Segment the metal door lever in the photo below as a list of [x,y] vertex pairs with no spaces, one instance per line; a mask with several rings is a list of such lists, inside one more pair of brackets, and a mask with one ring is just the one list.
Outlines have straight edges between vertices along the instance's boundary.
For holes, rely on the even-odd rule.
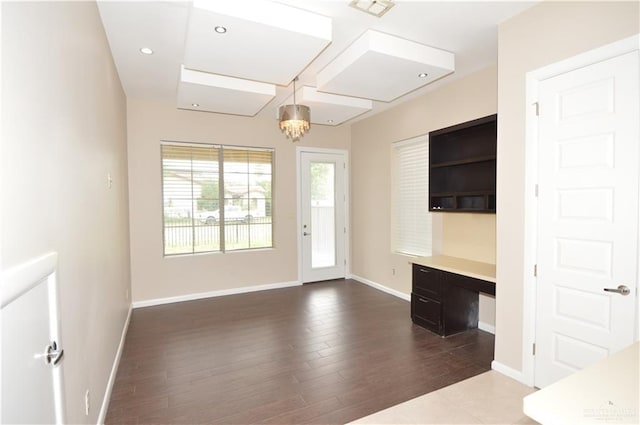
[[64,349],[58,349],[57,343],[53,340],[52,344],[47,347],[44,356],[45,363],[50,364],[57,365],[62,359],[64,355]]
[[629,295],[631,291],[630,290],[627,286],[623,285],[620,285],[616,288],[604,288],[604,291],[608,292],[612,292],[620,294],[624,296]]
[[309,236],[310,234],[311,233],[303,232],[303,236]]

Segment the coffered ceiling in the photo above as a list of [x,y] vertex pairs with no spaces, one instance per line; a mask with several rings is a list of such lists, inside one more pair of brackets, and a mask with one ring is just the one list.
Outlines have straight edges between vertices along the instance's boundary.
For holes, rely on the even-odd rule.
[[[190,1],[138,2],[99,1],[98,6],[118,71],[126,94],[131,97],[170,101],[178,108],[237,115],[275,114],[279,105],[293,102],[291,81],[299,75],[295,102],[310,105],[313,124],[337,125],[376,113],[422,94],[440,85],[495,63],[497,59],[497,25],[536,2],[441,1],[437,2],[399,1],[380,18],[349,7],[350,0],[255,0],[195,0]],[[142,48],[150,49],[152,54],[142,54]]]

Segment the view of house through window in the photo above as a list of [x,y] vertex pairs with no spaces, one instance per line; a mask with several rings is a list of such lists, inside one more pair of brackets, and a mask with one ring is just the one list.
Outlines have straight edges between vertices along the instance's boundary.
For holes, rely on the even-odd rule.
[[273,201],[272,196],[273,150],[213,145],[178,143],[162,143],[162,155],[164,255],[171,255],[272,247],[272,217]]

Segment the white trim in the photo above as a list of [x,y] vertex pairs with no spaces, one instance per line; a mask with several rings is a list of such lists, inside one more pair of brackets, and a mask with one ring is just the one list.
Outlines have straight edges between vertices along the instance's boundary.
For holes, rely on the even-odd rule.
[[525,130],[526,134],[525,151],[525,177],[524,198],[524,246],[523,295],[522,374],[526,384],[532,386],[534,382],[534,365],[535,359],[532,353],[531,348],[535,341],[536,285],[537,277],[533,276],[534,267],[537,262],[537,231],[538,199],[534,193],[538,178],[538,147],[537,143],[538,137],[538,129],[535,103],[538,101],[538,80],[532,80],[527,74],[526,99],[526,117]]
[[56,271],[58,259],[58,254],[55,252],[51,252],[3,271],[1,275],[2,286],[0,286],[1,302],[1,307],[3,308],[26,292],[39,284],[46,278]]
[[494,359],[491,364],[491,368],[496,371],[528,386],[532,386],[526,380],[522,372],[518,371],[499,362]]
[[638,50],[640,45],[640,34],[635,35],[583,53],[582,53],[566,59],[540,68],[527,73],[527,79],[531,78],[540,81],[584,67]]
[[485,322],[479,321],[478,324],[478,329],[495,335],[495,326],[487,323]]
[[[531,346],[535,341],[536,319],[535,315],[536,307],[535,277],[533,275],[533,267],[536,262],[537,224],[537,200],[534,189],[537,182],[538,120],[533,106],[538,100],[538,87],[540,82],[552,77],[631,52],[639,50],[640,40],[640,34],[635,35],[529,72],[526,75],[526,100],[525,107],[527,107],[525,149],[525,185],[524,190],[525,202],[524,209],[525,213],[524,222],[525,237],[524,244],[524,268],[522,348],[522,372],[515,372],[522,376],[522,382],[530,386],[534,386],[535,370],[535,358],[532,353]],[[640,340],[640,317],[637,326],[637,335]],[[500,365],[495,369],[499,371],[505,366]],[[640,316],[640,312],[638,307],[636,313]],[[504,372],[508,377],[510,373]]]
[[109,378],[107,384],[97,422],[98,425],[104,424],[110,400],[119,365],[124,346],[125,341],[132,312],[132,307],[130,304],[128,312],[123,328],[120,341],[114,360]]
[[[302,198],[301,189],[301,157],[302,153],[310,153],[327,154],[342,155],[345,164],[344,175],[344,194],[345,198],[344,209],[344,224],[346,231],[344,240],[345,244],[344,250],[345,270],[345,279],[351,278],[350,269],[350,211],[349,207],[350,203],[350,194],[349,190],[350,186],[350,172],[349,151],[342,149],[321,148],[296,146],[296,194],[297,198],[296,203],[297,209],[296,213],[297,219],[297,229],[302,229],[302,211],[301,202]],[[302,282],[302,269],[303,265],[302,244],[302,235],[300,231],[297,232],[297,248],[298,268],[297,275],[298,281]]]
[[369,286],[380,291],[384,292],[399,298],[410,302],[411,298],[410,295],[385,286],[362,277],[355,275],[351,275],[352,279]]
[[253,292],[297,286],[301,285],[301,281],[289,281],[291,282],[286,282],[235,288],[225,289],[220,290],[189,294],[163,298],[153,299],[133,302],[131,307],[137,308],[160,305],[201,299],[246,293]]

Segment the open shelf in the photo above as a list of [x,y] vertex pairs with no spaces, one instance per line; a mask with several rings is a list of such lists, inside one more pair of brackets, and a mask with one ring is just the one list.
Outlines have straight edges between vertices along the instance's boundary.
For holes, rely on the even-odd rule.
[[483,191],[482,192],[466,193],[433,193],[430,197],[430,211],[439,212],[482,212],[491,213],[495,212],[495,193]]
[[466,164],[496,160],[496,155],[488,155],[486,156],[478,157],[460,160],[450,161],[438,163],[432,163],[431,168],[449,167],[456,165],[464,165]]
[[431,132],[429,136],[429,161],[430,211],[485,212],[494,213],[496,208],[496,152],[497,114]]

